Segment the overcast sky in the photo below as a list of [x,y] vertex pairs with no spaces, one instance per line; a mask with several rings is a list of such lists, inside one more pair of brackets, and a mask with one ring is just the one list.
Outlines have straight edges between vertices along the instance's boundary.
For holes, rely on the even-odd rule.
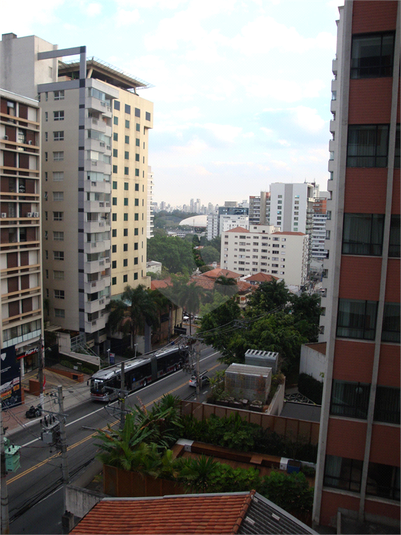
[[[149,142],[149,162],[154,173],[154,201],[164,200],[173,205],[187,203],[193,198],[222,205],[225,200],[242,200],[269,188],[269,183],[315,181],[326,190],[332,71],[331,63],[335,53],[338,7],[344,0],[113,0],[93,2],[82,0],[19,0],[17,4],[9,3],[2,9],[11,15],[0,17],[1,33],[15,32],[19,37],[34,34],[63,48],[86,44],[88,56],[95,56],[151,84],[152,88],[141,91],[140,95],[154,103],[154,125]],[[12,5],[18,6],[18,17],[11,16]]]

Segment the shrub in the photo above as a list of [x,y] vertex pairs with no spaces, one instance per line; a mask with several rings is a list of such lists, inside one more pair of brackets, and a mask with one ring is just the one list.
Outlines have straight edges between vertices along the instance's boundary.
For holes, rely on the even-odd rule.
[[301,373],[298,379],[298,389],[300,393],[308,398],[320,406],[322,402],[323,382],[318,381],[310,375]]

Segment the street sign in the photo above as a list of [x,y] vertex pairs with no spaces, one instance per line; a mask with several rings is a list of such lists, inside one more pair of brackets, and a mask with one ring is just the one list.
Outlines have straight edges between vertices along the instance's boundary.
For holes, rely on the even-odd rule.
[[113,364],[115,364],[115,354],[110,352],[109,355],[109,361],[110,365]]

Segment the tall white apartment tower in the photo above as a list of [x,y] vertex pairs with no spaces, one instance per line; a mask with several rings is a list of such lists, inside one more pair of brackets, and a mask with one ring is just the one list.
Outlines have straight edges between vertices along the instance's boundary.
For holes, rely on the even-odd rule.
[[310,234],[312,227],[312,211],[315,185],[306,183],[295,183],[291,184],[281,183],[272,183],[270,187],[270,212],[269,221],[271,225],[279,226],[282,231],[300,232]]

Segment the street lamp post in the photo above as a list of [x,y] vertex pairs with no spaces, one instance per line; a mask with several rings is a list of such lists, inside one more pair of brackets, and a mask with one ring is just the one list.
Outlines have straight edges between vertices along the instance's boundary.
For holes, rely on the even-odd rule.
[[107,349],[108,363],[109,367],[110,365],[110,349]]
[[138,344],[136,342],[134,345],[134,358],[136,358],[137,352],[137,348]]

